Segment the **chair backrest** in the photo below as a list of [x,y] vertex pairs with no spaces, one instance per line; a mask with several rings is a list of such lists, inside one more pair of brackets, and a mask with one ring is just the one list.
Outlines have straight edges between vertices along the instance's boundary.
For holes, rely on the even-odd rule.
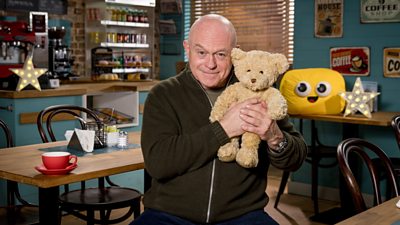
[[[37,117],[37,124],[38,130],[42,140],[44,143],[52,141],[52,142],[57,141],[52,128],[52,122],[56,115],[64,113],[64,114],[68,114],[74,117],[79,120],[80,124],[83,129],[87,129],[85,123],[80,113],[86,113],[87,116],[89,116],[100,125],[101,121],[95,112],[87,108],[79,106],[73,105],[53,105],[55,106],[50,106],[40,111]],[[46,125],[46,129],[44,128],[44,124]],[[46,135],[46,130],[47,132],[48,135]]]
[[391,121],[391,125],[393,129],[395,136],[399,149],[400,149],[400,115],[397,115],[393,117]]
[[[356,212],[359,213],[366,210],[367,207],[359,185],[351,169],[349,161],[349,156],[359,156],[365,164],[369,172],[373,188],[374,196],[374,201],[377,205],[382,203],[382,198],[380,184],[380,174],[384,173],[387,180],[387,185],[390,185],[393,195],[398,196],[398,188],[394,171],[393,166],[389,158],[381,148],[365,140],[357,138],[351,138],[344,140],[338,145],[337,154],[339,166],[352,197]],[[357,154],[349,154],[353,152]]]
[[0,126],[4,132],[6,140],[6,147],[13,147],[14,145],[12,135],[10,130],[6,123],[2,120],[0,118]]

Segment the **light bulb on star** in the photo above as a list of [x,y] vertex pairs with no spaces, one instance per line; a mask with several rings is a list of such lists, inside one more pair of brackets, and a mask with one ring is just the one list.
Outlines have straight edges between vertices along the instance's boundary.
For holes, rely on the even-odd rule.
[[8,70],[10,70],[18,76],[19,76],[19,80],[17,86],[16,91],[20,91],[30,84],[35,88],[40,91],[41,91],[40,82],[39,84],[38,78],[42,75],[47,71],[47,69],[39,68],[40,69],[35,69],[33,64],[32,57],[33,54],[29,54],[27,57],[23,66],[23,68],[13,68]]
[[369,107],[368,102],[372,99],[379,95],[381,93],[375,92],[364,92],[363,85],[362,87],[361,79],[358,77],[355,82],[352,92],[343,92],[339,94],[346,102],[346,106],[344,114],[344,116],[346,116],[350,114],[354,114],[358,111],[362,113],[365,117],[371,118],[370,108]]

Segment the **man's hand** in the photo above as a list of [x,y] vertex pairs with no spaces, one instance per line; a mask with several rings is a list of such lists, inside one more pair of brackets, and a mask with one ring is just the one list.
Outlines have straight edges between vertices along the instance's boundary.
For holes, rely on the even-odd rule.
[[240,118],[245,122],[242,126],[243,131],[251,132],[256,134],[263,140],[267,141],[270,148],[277,149],[280,142],[284,140],[284,136],[277,124],[276,121],[271,119],[268,114],[268,109],[267,104],[263,101],[256,98],[257,102],[252,101],[245,104],[245,107],[240,110]]
[[256,98],[252,98],[242,102],[233,104],[225,113],[222,119],[219,121],[221,125],[224,129],[227,134],[230,138],[242,135],[242,134],[246,131],[242,129],[246,122],[240,117],[242,108],[243,110],[248,105],[258,104],[260,103],[258,99]]

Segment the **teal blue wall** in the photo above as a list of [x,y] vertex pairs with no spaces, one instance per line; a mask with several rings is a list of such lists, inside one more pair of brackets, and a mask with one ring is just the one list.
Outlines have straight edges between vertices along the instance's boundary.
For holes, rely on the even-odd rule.
[[[185,7],[183,7],[183,14],[162,14],[159,19],[166,20],[170,19],[174,20],[177,30],[177,34],[160,35],[160,79],[162,80],[172,76],[176,75],[175,63],[179,61],[184,61],[184,50],[182,45],[184,38],[184,31],[185,29],[184,24],[184,19]],[[181,4],[188,4],[184,2],[188,0],[184,0],[183,3]]]
[[[378,81],[380,94],[378,98],[379,103],[378,109],[384,111],[400,111],[400,99],[398,98],[400,79],[396,78],[387,78],[383,76],[383,47],[400,47],[400,23],[387,23],[365,24],[360,24],[360,1],[344,1],[343,34],[343,38],[325,38],[323,39],[314,37],[314,1],[296,0],[295,5],[294,62],[293,66],[295,69],[319,67],[329,68],[329,53],[331,47],[370,47],[370,75],[365,77],[360,77],[364,81]],[[360,137],[368,140],[380,146],[391,156],[399,156],[399,150],[395,141],[393,133],[389,127],[384,127],[366,126],[359,126]],[[337,145],[342,139],[341,135],[342,129],[339,124],[327,122],[317,122],[320,138],[322,142],[330,145]],[[320,169],[321,173],[319,179],[320,184],[324,186],[337,187],[339,171],[337,167],[328,169]],[[292,180],[300,182],[310,183],[310,165],[306,162],[303,167],[292,176]],[[346,84],[346,88],[349,92],[352,88],[356,77],[345,76]],[[305,132],[305,137],[309,142],[310,138],[309,132]],[[305,126],[305,129],[309,126],[308,122]],[[361,176],[367,176],[366,173]],[[299,122],[294,120],[296,124]]]

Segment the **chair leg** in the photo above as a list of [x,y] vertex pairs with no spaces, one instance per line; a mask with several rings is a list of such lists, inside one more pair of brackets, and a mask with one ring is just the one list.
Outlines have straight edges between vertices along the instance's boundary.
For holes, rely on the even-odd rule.
[[318,198],[318,161],[317,157],[313,157],[312,162],[311,171],[312,169],[312,182],[311,180],[312,190],[311,197],[313,201],[314,205],[314,213],[317,214],[319,213]]
[[111,210],[100,210],[100,220],[102,225],[103,225],[107,224],[106,220],[107,222],[109,218],[111,213]]
[[133,218],[135,219],[139,217],[140,215],[140,206],[141,200],[139,199],[136,201],[135,202],[132,207],[133,207]]
[[87,221],[87,225],[95,225],[94,221],[95,215],[93,210],[87,210],[87,216],[88,220]]
[[283,193],[286,186],[287,182],[289,178],[290,172],[286,171],[283,171],[283,172],[282,176],[281,181],[277,195],[274,205],[274,208],[277,208],[280,198]]

